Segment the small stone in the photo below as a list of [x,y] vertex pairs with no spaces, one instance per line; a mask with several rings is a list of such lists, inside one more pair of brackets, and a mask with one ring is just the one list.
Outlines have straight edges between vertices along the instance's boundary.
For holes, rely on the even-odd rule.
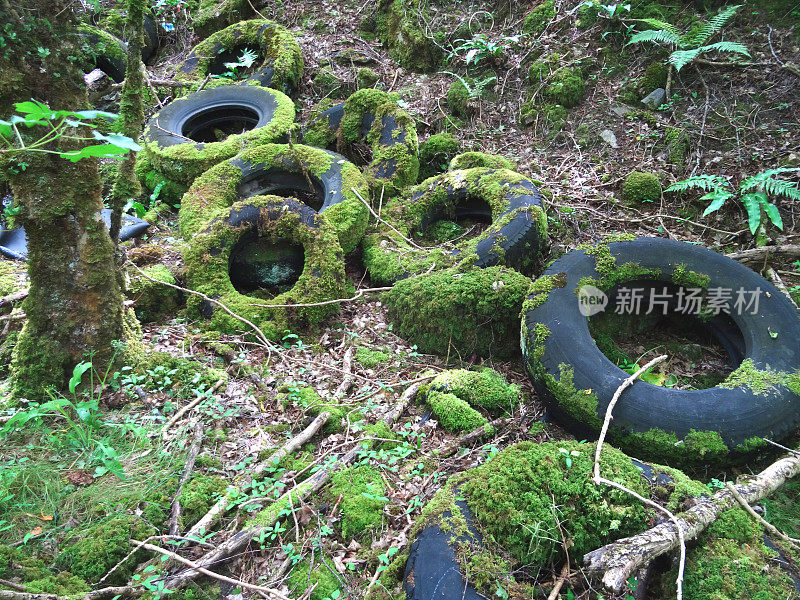
[[336,63],[347,66],[351,64],[360,65],[368,65],[374,63],[374,59],[363,52],[355,49],[347,49],[334,53],[333,58]]
[[792,152],[788,154],[785,160],[785,166],[792,167],[796,167],[800,166],[800,156],[797,152]]
[[615,149],[619,147],[615,134],[609,129],[606,129],[599,133],[599,137],[613,148]]
[[633,108],[623,105],[612,107],[612,112],[621,117],[626,115],[633,111]]
[[665,102],[666,98],[666,91],[662,88],[657,88],[640,101],[641,103],[650,109],[655,110]]

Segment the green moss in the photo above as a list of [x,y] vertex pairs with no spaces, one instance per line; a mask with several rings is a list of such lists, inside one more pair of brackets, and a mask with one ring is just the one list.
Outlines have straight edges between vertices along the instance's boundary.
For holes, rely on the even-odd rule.
[[420,21],[417,15],[426,9],[423,3],[418,0],[378,0],[375,18],[375,33],[387,47],[392,58],[403,67],[412,71],[429,72],[437,68],[441,62],[443,57],[442,49],[432,40],[428,38],[419,26]]
[[673,271],[671,279],[675,284],[685,288],[694,288],[707,289],[710,283],[710,276],[706,274],[696,272],[687,268],[687,264],[678,264]]
[[537,36],[541,34],[549,23],[554,19],[555,15],[554,0],[547,0],[534,7],[532,11],[526,15],[522,28],[524,33],[530,35]]
[[499,155],[489,154],[481,152],[466,152],[454,156],[450,162],[448,169],[450,171],[483,167],[488,168],[515,170],[517,167],[516,163],[506,157]]
[[191,478],[183,487],[180,497],[184,529],[188,529],[201,519],[225,491],[227,487],[226,479],[216,476],[198,475]]
[[665,142],[667,146],[669,163],[680,169],[684,169],[690,146],[690,140],[688,135],[683,129],[668,127],[665,132]]
[[652,63],[647,67],[644,75],[638,86],[639,92],[643,95],[649,94],[658,88],[664,88],[666,84],[668,73],[668,65],[662,61],[657,61]]
[[490,267],[485,269],[474,269],[460,274],[450,269],[399,281],[384,297],[393,324],[398,335],[417,344],[421,351],[466,358],[475,353],[481,356],[510,357],[517,356],[520,321],[518,317],[529,283],[528,278],[513,270],[500,267]]
[[375,71],[367,67],[362,67],[357,70],[356,79],[358,89],[373,88],[380,79],[380,75]]
[[180,291],[157,282],[162,282],[175,285],[176,280],[173,274],[163,265],[158,264],[141,269],[146,275],[158,281],[154,282],[141,275],[136,269],[129,268],[127,272],[129,277],[126,293],[129,299],[134,300],[134,308],[137,318],[143,322],[154,322],[167,315],[174,313],[180,305],[182,300],[182,295]]
[[[469,119],[472,115],[474,111],[474,106],[470,103],[472,98],[467,88],[461,80],[457,80],[451,83],[446,94],[446,98],[450,111],[453,115],[462,119]],[[467,79],[466,82],[473,86],[474,81]]]
[[377,365],[386,363],[390,361],[392,357],[390,353],[363,347],[357,347],[355,353],[355,358],[363,367],[370,369],[376,367]]
[[[226,214],[234,202],[243,199],[238,190],[243,183],[242,165],[247,164],[268,170],[273,169],[303,176],[307,173],[312,180],[318,182],[322,177],[327,175],[336,181],[338,170],[341,174],[341,187],[342,201],[326,208],[323,212],[327,220],[335,227],[343,250],[349,253],[358,244],[367,228],[369,210],[360,199],[369,197],[369,182],[351,162],[334,161],[334,156],[322,149],[300,144],[264,144],[238,154],[235,158],[221,162],[197,178],[182,200],[179,215],[179,232],[189,240],[205,227],[211,219]],[[327,199],[322,198],[320,205]]]
[[[90,583],[95,584],[114,566],[125,558],[132,549],[131,539],[143,540],[156,533],[154,529],[140,520],[130,515],[118,514],[85,529],[70,537],[63,550],[55,560],[56,567],[67,570]],[[147,555],[145,551],[140,550],[120,565],[106,581],[108,585],[124,585],[130,577],[135,567]]]
[[342,98],[347,96],[348,91],[346,85],[334,72],[330,65],[326,65],[318,70],[313,79],[313,85],[314,89],[319,95],[332,98]]
[[580,103],[585,93],[586,85],[580,69],[562,68],[555,75],[551,76],[544,90],[544,95],[556,104],[569,108],[573,107]]
[[748,388],[756,394],[761,395],[781,385],[787,386],[789,376],[785,372],[775,371],[768,368],[763,369],[758,369],[751,358],[747,358],[718,386],[731,389],[740,387]]
[[304,409],[312,416],[316,416],[323,412],[329,412],[331,416],[326,423],[324,429],[328,434],[343,430],[342,421],[347,417],[349,409],[334,402],[325,401],[313,387],[303,383],[284,385],[279,390],[277,400],[285,405],[292,402]]
[[190,20],[190,25],[194,32],[202,38],[206,37],[219,30],[254,15],[252,5],[246,0],[198,0],[197,5],[197,11]]
[[318,550],[313,553],[314,558],[313,569],[309,559],[304,559],[294,566],[289,576],[288,583],[293,596],[299,596],[305,591],[314,587],[310,595],[310,600],[323,600],[331,598],[336,592],[341,590],[342,585],[337,577],[330,557],[324,557]]
[[298,86],[303,74],[304,64],[302,53],[292,32],[276,22],[264,19],[255,19],[236,23],[214,33],[197,45],[189,54],[176,73],[176,80],[194,82],[198,85],[208,75],[223,69],[221,55],[225,56],[244,47],[254,50],[263,61],[257,70],[269,69],[273,72],[269,87],[288,93]]
[[0,259],[0,297],[7,296],[19,290],[19,278],[13,264],[9,261]]
[[[158,205],[166,204],[168,209],[170,206],[177,205],[188,188],[186,185],[172,180],[162,174],[154,169],[148,156],[145,152],[138,152],[136,160],[136,164],[134,168],[134,172],[145,191],[152,194],[158,189],[158,194],[156,194]],[[162,210],[154,214],[146,215],[145,220],[152,222],[150,219],[157,216]]]
[[519,398],[520,391],[519,386],[507,383],[501,375],[492,369],[485,368],[478,371],[460,369],[444,371],[430,383],[429,389],[432,390],[450,393],[467,402],[470,406],[483,408],[492,411],[507,411],[511,410]]
[[369,465],[363,465],[336,472],[331,479],[332,483],[330,493],[335,503],[341,495],[340,506],[342,535],[345,541],[354,538],[362,539],[381,525],[383,513],[383,508],[387,502],[384,496],[385,486],[379,470]]
[[661,199],[662,189],[658,176],[652,173],[634,171],[628,175],[623,184],[621,192],[621,199],[627,204],[635,206],[644,202],[655,202]]
[[[557,518],[565,535],[573,544],[568,553],[573,560],[580,560],[583,554],[615,539],[640,532],[647,525],[647,512],[640,502],[618,490],[594,484],[592,479],[595,445],[565,441],[557,443],[519,443],[494,456],[491,461],[469,472],[460,486],[474,517],[485,537],[499,541],[518,563],[544,566],[554,559],[564,560]],[[619,482],[645,496],[650,495],[645,481],[626,455],[610,447],[605,447],[601,463],[604,476]],[[559,511],[556,518],[553,511],[553,497]]]
[[420,145],[419,150],[419,160],[420,164],[419,175],[419,181],[427,179],[445,171],[449,163],[461,149],[461,143],[454,135],[447,133],[439,133],[433,135],[425,142]]
[[523,314],[543,304],[547,299],[551,291],[555,288],[562,288],[566,286],[566,274],[562,272],[554,275],[544,275],[534,280],[528,290],[528,297],[525,301],[522,308]]
[[470,406],[466,401],[451,393],[432,390],[426,394],[425,399],[439,422],[445,430],[452,432],[468,432],[485,425],[488,421],[481,414]]

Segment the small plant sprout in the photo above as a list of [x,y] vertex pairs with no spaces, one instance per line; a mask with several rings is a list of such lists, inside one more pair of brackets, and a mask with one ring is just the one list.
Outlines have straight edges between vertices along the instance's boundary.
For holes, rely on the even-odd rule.
[[567,449],[559,447],[558,451],[565,457],[565,462],[567,469],[570,469],[572,465],[572,457],[580,456],[579,452],[575,450],[569,451]]

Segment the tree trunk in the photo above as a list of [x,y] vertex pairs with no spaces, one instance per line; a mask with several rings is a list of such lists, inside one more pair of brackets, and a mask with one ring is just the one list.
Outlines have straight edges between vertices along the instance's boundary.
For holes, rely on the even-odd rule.
[[[100,218],[102,186],[95,159],[86,159],[73,163],[54,154],[26,152],[11,159],[3,166],[16,201],[22,208],[18,218],[28,236],[30,291],[23,305],[27,320],[14,351],[12,361],[12,395],[39,401],[47,386],[64,387],[74,366],[92,353],[95,367],[101,371],[113,355],[112,341],[123,338],[123,309],[122,298],[115,274],[114,248],[105,225]],[[6,0],[1,0],[0,15],[18,33],[0,55],[0,112],[5,117],[13,111],[12,103],[34,99],[44,102],[54,109],[82,110],[89,107],[76,57],[80,55],[80,39],[77,34],[71,2],[64,0],[20,0],[12,5]],[[75,150],[86,142],[69,141],[61,138],[44,147],[49,150]],[[29,135],[36,136],[38,128],[32,128]],[[85,128],[81,133],[92,137]]]

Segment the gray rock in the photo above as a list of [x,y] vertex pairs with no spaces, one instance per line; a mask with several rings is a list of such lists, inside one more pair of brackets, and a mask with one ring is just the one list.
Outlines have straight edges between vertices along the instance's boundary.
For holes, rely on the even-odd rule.
[[615,149],[619,147],[615,134],[609,129],[606,129],[599,133],[599,137],[613,148]]
[[666,91],[662,88],[657,88],[640,101],[642,104],[651,109],[656,109],[664,103],[666,99]]
[[635,110],[628,106],[623,105],[619,105],[612,108],[612,112],[621,117],[632,112]]

